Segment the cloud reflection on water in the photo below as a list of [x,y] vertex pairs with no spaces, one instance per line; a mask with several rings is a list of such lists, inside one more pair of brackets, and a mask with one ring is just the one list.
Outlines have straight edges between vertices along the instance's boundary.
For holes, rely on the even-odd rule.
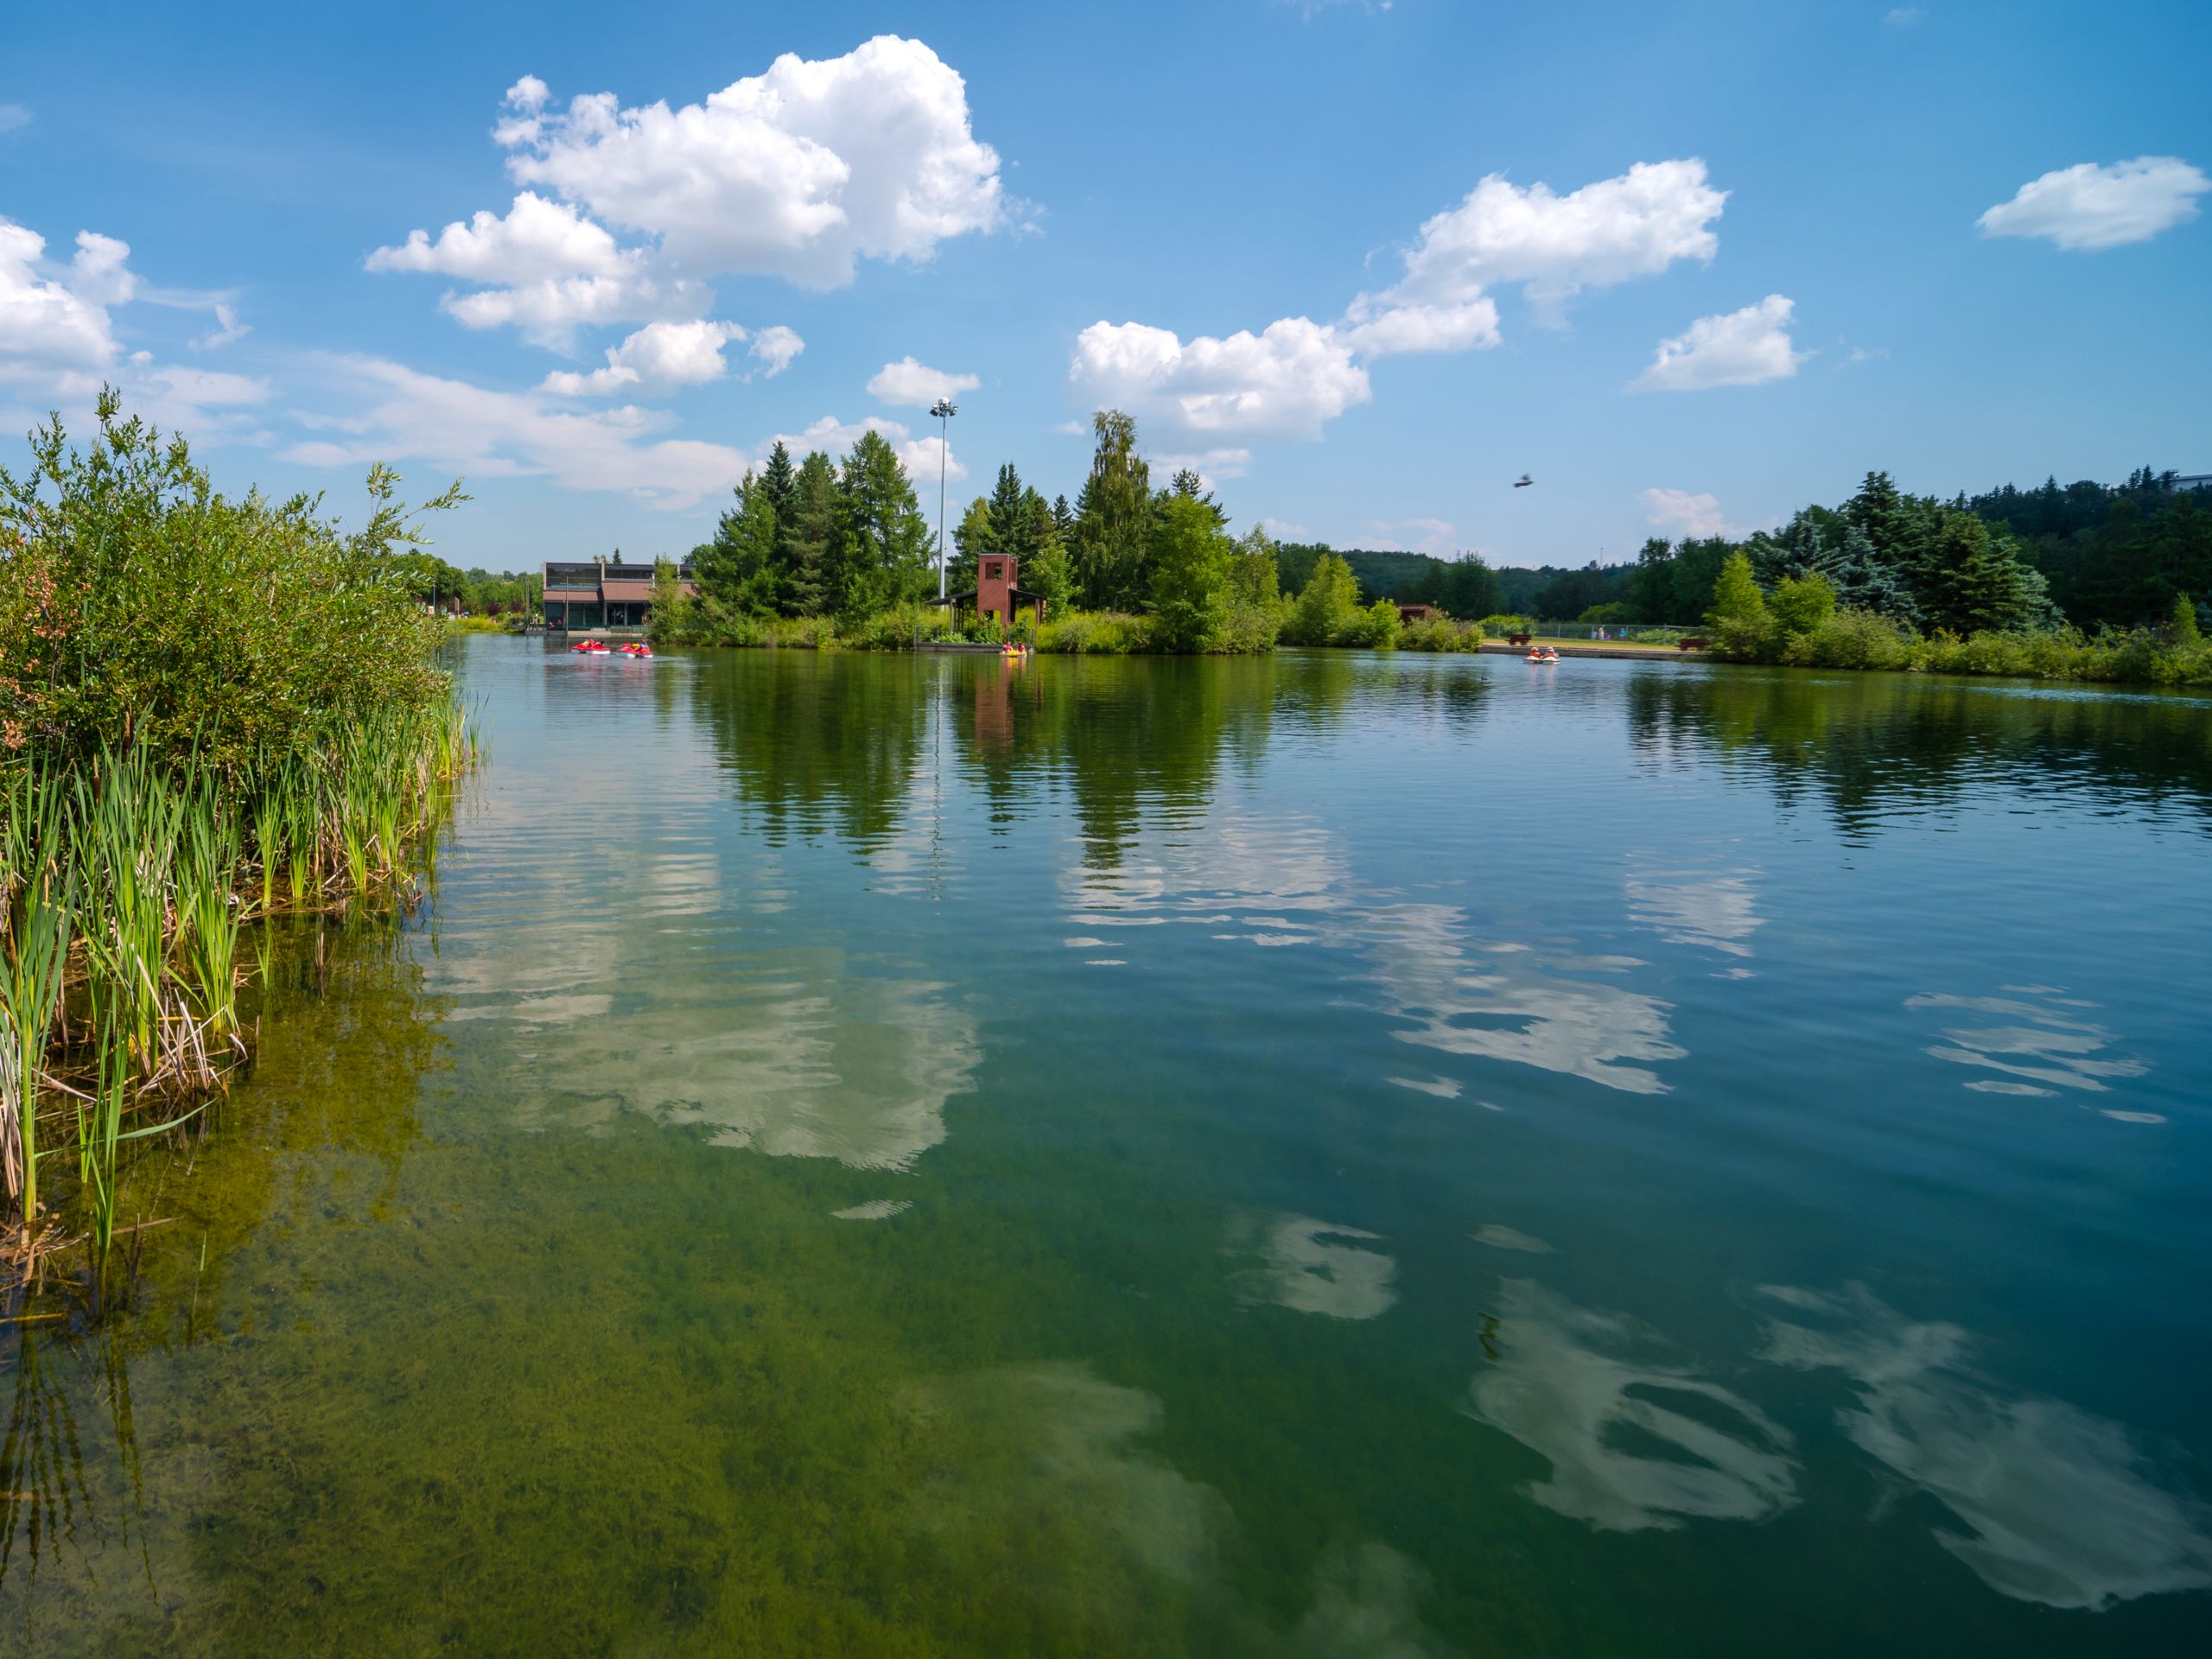
[[[1262,945],[1314,944],[1363,958],[1366,966],[1349,977],[1380,988],[1379,1011],[1394,1021],[1395,1039],[1440,1052],[1535,1067],[1632,1093],[1662,1094],[1670,1087],[1649,1065],[1688,1055],[1670,1037],[1669,1004],[1611,981],[1644,965],[1631,957],[1586,957],[1510,940],[1484,942],[1463,906],[1365,892],[1354,878],[1348,852],[1316,822],[1257,817],[1227,808],[1167,832],[1146,831],[1129,838],[1116,865],[1081,864],[1067,871],[1072,923],[1082,927],[1135,927],[1180,923],[1208,926],[1217,938]],[[1441,1094],[1457,1086],[1446,1077],[1432,1084],[1392,1077],[1398,1085]],[[1744,925],[1739,916],[1707,918],[1713,928]]]
[[1235,1257],[1257,1257],[1262,1265],[1235,1274],[1232,1282],[1240,1298],[1249,1302],[1269,1301],[1295,1311],[1351,1320],[1370,1319],[1385,1312],[1395,1300],[1396,1265],[1391,1255],[1345,1241],[1376,1241],[1380,1235],[1300,1216],[1245,1216],[1232,1218],[1226,1252]]
[[[2082,1017],[2080,1011],[2096,1006],[2080,999],[2061,996],[2053,987],[2006,987],[2013,996],[1967,996],[1929,993],[1909,998],[1904,1006],[1912,1010],[1956,1010],[2006,1018],[2017,1023],[1943,1029],[1948,1043],[1929,1046],[1925,1052],[1936,1058],[2003,1074],[1969,1081],[1965,1086],[1978,1092],[2050,1097],[2063,1088],[2101,1095],[2108,1091],[2109,1081],[2140,1077],[2150,1069],[2143,1061],[2129,1056],[2099,1058],[2116,1037],[2108,1027]],[[2158,1115],[2108,1110],[2102,1115],[2130,1122],[2164,1122]]]
[[[1475,1376],[1464,1410],[1510,1435],[1548,1461],[1550,1476],[1523,1489],[1537,1503],[1601,1530],[1673,1529],[1692,1518],[1761,1522],[1797,1502],[1790,1435],[1740,1395],[1682,1367],[1642,1357],[1659,1346],[1655,1335],[1625,1316],[1585,1310],[1532,1281],[1503,1281],[1498,1362]],[[1639,1440],[1665,1447],[1665,1455],[1643,1455],[1628,1448]]]
[[2212,1511],[2153,1483],[2146,1458],[2123,1427],[2056,1400],[2014,1395],[1974,1370],[1968,1336],[1955,1325],[1911,1322],[1859,1286],[1835,1295],[1773,1285],[1762,1293],[1789,1311],[1768,1326],[1765,1359],[1800,1370],[1838,1369],[1849,1378],[1860,1403],[1838,1415],[1849,1439],[1897,1475],[1940,1501],[1967,1529],[1937,1529],[1936,1541],[2000,1594],[2058,1608],[2099,1610],[2141,1595],[2212,1587]]
[[1624,883],[1632,921],[1652,928],[1667,942],[1701,946],[1739,958],[1751,956],[1750,938],[1764,922],[1756,912],[1756,898],[1748,871],[1714,872],[1681,869],[1648,872],[1630,876]]

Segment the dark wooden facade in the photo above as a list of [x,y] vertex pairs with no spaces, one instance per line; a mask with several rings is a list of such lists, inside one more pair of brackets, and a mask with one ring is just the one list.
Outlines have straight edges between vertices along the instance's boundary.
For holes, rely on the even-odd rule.
[[[550,631],[642,628],[650,614],[654,566],[590,562],[548,562],[543,564],[543,608],[545,626]],[[696,594],[691,566],[685,563],[677,566],[678,586],[686,594]]]

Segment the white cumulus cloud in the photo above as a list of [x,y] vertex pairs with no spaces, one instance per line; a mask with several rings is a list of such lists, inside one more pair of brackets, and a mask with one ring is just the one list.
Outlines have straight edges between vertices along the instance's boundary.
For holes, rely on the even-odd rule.
[[367,257],[367,270],[435,273],[511,286],[578,274],[614,276],[632,263],[612,234],[569,205],[525,192],[518,194],[505,217],[479,210],[467,222],[449,222],[434,240],[421,228],[411,232],[402,245],[380,247]]
[[1372,396],[1366,371],[1355,360],[1352,348],[1332,327],[1298,317],[1279,320],[1257,334],[1243,330],[1223,339],[1200,335],[1185,341],[1172,331],[1138,323],[1094,323],[1078,335],[1071,377],[1090,396],[1166,427],[1168,436],[1317,439],[1325,423]]
[[[734,323],[703,321],[653,322],[606,352],[607,366],[589,372],[556,372],[547,375],[541,390],[565,397],[601,396],[618,392],[658,393],[721,379],[728,371],[723,346],[748,340],[747,330]],[[767,364],[766,374],[779,372],[804,346],[796,333],[779,325],[764,333],[751,354]]]
[[887,404],[928,409],[940,397],[976,389],[982,381],[973,374],[946,372],[923,365],[910,354],[899,361],[887,364],[868,381],[866,390],[871,397]]
[[2104,166],[2087,162],[2047,173],[2021,187],[2011,200],[1988,208],[1977,221],[1986,236],[2043,238],[2068,251],[2095,251],[2144,241],[2198,215],[2196,198],[2212,189],[2212,180],[2200,168],[2175,156],[2145,156]]
[[445,295],[441,306],[466,326],[483,329],[512,324],[542,344],[564,346],[580,325],[696,318],[713,304],[713,291],[696,281],[653,269],[647,250],[622,248],[611,232],[570,206],[526,191],[517,195],[506,216],[480,210],[470,220],[450,223],[435,238],[417,228],[399,245],[378,248],[365,260],[367,270],[444,275],[486,286]]
[[120,239],[87,230],[77,233],[74,253],[67,264],[48,258],[44,238],[25,226],[0,218],[0,385],[61,410],[71,425],[88,423],[94,400],[104,383],[118,388],[129,411],[204,440],[264,439],[251,410],[273,395],[266,380],[162,363],[149,351],[124,352],[109,308],[135,302],[199,305],[202,300],[146,288],[129,266],[130,247]]
[[19,382],[59,370],[98,371],[114,362],[119,352],[107,308],[118,286],[128,297],[127,245],[90,232],[80,232],[75,264],[57,269],[44,257],[45,238],[19,224],[0,219],[0,377]]
[[1719,245],[1711,224],[1721,216],[1728,194],[1711,187],[1703,160],[1690,158],[1633,165],[1625,175],[1591,183],[1561,197],[1541,182],[1522,190],[1499,174],[1485,176],[1460,204],[1425,221],[1407,257],[1404,278],[1370,302],[1379,306],[1465,305],[1494,283],[1520,283],[1542,320],[1556,321],[1564,301],[1584,288],[1604,287],[1662,272],[1678,259],[1711,260]]
[[944,456],[945,478],[953,482],[968,477],[968,471],[941,438],[932,435],[915,439],[904,423],[881,416],[870,416],[857,422],[844,422],[834,416],[823,416],[798,433],[779,433],[756,446],[755,457],[764,460],[777,442],[784,442],[795,457],[819,449],[837,461],[868,431],[874,430],[892,444],[916,486],[938,475],[940,454]]
[[1701,160],[1647,162],[1562,196],[1541,183],[1524,190],[1494,175],[1484,179],[1460,205],[1428,219],[1405,254],[1402,279],[1380,291],[1357,293],[1339,320],[1321,324],[1302,316],[1281,319],[1260,331],[1185,339],[1173,330],[1134,321],[1094,323],[1077,336],[1070,382],[1085,397],[1123,408],[1175,443],[1221,445],[1231,441],[1319,439],[1325,423],[1372,397],[1367,365],[1382,356],[1488,349],[1499,342],[1499,313],[1488,285],[1519,282],[1544,321],[1557,321],[1565,299],[1578,291],[1659,273],[1679,258],[1710,259],[1718,244],[1711,226],[1724,207],[1727,194],[1712,188]]
[[807,60],[786,53],[762,75],[741,79],[699,103],[672,109],[660,102],[625,110],[611,92],[575,98],[564,113],[544,113],[548,89],[527,78],[508,99],[521,112],[498,130],[518,181],[545,186],[604,220],[647,237],[687,270],[776,276],[811,289],[850,283],[860,257],[926,260],[946,238],[997,227],[1006,216],[996,152],[973,137],[963,79],[923,42],[882,35],[835,60]]
[[478,477],[545,477],[566,489],[626,492],[655,508],[678,510],[732,486],[747,469],[750,457],[734,447],[669,436],[670,417],[632,405],[582,410],[549,402],[538,393],[502,391],[421,372],[386,359],[354,357],[330,360],[334,385],[359,394],[359,410],[319,423],[348,436],[301,443],[283,453],[282,459],[313,466],[361,466],[376,460],[420,459],[437,468]]
[[804,342],[796,331],[785,325],[772,325],[756,332],[748,348],[748,356],[763,365],[761,371],[763,377],[772,378],[783,372],[804,351]]
[[1811,353],[1795,351],[1789,332],[1794,302],[1781,295],[1770,295],[1759,302],[1738,311],[1696,320],[1684,334],[1662,341],[1651,364],[1628,388],[1632,391],[1686,391],[1758,384],[1794,376],[1800,363]]
[[1648,525],[1673,532],[1677,537],[1706,537],[1724,534],[1724,518],[1717,498],[1708,493],[1693,493],[1678,489],[1653,487],[1641,491],[1640,498]]

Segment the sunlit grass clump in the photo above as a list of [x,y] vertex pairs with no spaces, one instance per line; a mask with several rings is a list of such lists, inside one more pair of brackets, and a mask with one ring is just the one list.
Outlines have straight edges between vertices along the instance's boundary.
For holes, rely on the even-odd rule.
[[434,660],[442,632],[407,594],[391,554],[421,539],[385,469],[371,472],[371,518],[353,533],[320,516],[319,499],[221,497],[181,441],[120,416],[111,393],[100,401],[99,441],[87,453],[69,448],[58,419],[31,435],[32,469],[21,478],[0,467],[0,1219],[16,1224],[26,1248],[67,1222],[41,1205],[54,1158],[73,1146],[86,1222],[103,1257],[115,1229],[121,1147],[188,1119],[251,1050],[239,1002],[246,934],[261,975],[270,972],[269,918],[407,902],[416,861],[477,746],[448,675]]

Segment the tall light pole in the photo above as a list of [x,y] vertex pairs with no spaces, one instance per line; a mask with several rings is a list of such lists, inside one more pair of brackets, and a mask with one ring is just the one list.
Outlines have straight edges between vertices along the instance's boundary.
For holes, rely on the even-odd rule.
[[949,452],[949,420],[957,412],[957,406],[948,398],[941,397],[928,412],[941,421],[940,476],[939,598],[941,605],[947,600],[947,563],[945,551],[946,480],[946,458]]

